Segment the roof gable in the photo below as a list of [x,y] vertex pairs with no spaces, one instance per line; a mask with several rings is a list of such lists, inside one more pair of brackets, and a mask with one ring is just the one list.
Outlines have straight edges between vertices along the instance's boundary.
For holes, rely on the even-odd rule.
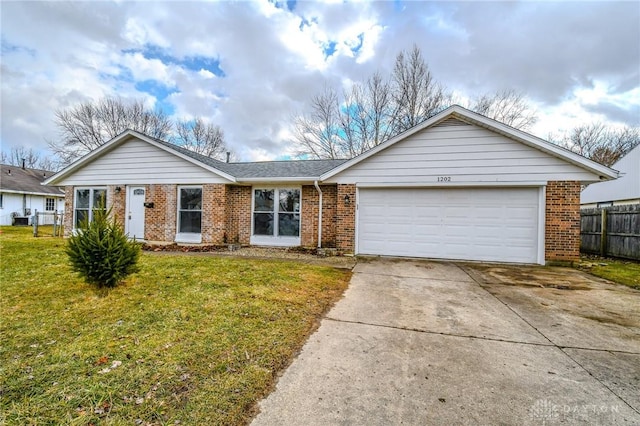
[[98,161],[104,156],[114,151],[119,147],[134,139],[151,146],[170,155],[178,158],[191,165],[201,168],[213,178],[220,178],[231,182],[236,181],[234,177],[220,170],[215,166],[219,161],[197,154],[180,147],[147,136],[138,132],[132,130],[128,130],[77,160],[55,175],[45,181],[45,184],[51,184],[64,185],[68,184],[70,178],[83,169]]
[[578,167],[592,176],[586,181],[596,181],[602,179],[615,179],[617,175],[615,171],[556,145],[473,112],[457,105],[454,105],[427,120],[368,151],[346,162],[321,176],[322,181],[328,180],[333,181],[337,179],[347,170],[386,150],[418,133],[437,126],[445,127],[456,126],[458,122],[477,126],[547,154],[560,160]]

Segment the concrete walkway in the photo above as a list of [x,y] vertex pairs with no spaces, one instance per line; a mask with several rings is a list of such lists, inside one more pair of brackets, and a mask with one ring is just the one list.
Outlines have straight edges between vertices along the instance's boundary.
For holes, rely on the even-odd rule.
[[[332,309],[296,359],[280,379],[274,392],[260,403],[260,412],[252,425],[309,425],[532,424],[640,424],[640,324],[605,324],[593,320],[582,323],[559,302],[558,309],[548,306],[556,300],[570,300],[572,293],[548,287],[536,280],[557,280],[565,274],[578,274],[566,282],[579,283],[580,297],[614,297],[609,305],[632,309],[640,307],[640,292],[601,282],[569,269],[558,269],[556,278],[545,275],[551,269],[530,267],[525,285],[516,285],[495,271],[463,264],[384,259],[360,262],[356,267],[350,286],[342,300]],[[640,316],[628,311],[619,315]]]

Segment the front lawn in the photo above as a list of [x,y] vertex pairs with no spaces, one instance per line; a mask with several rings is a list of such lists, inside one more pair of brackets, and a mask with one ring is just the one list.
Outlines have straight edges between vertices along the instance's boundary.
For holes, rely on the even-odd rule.
[[254,404],[269,391],[278,372],[286,366],[314,328],[318,318],[339,298],[347,285],[350,272],[288,261],[142,253],[141,271],[110,292],[102,293],[85,284],[71,272],[63,250],[65,241],[59,238],[33,238],[30,228],[2,227],[0,231],[1,268],[0,359],[0,424],[131,424],[244,424],[251,419]]

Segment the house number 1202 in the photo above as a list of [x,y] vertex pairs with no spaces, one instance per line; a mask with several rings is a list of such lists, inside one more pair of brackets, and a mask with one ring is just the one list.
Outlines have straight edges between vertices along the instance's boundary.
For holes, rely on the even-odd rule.
[[451,177],[449,176],[441,176],[437,177],[437,182],[451,182]]

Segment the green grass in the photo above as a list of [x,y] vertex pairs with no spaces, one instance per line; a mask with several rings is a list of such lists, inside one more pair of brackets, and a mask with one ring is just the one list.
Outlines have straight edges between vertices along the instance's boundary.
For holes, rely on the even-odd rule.
[[640,290],[640,262],[627,260],[593,257],[591,256],[587,258],[583,258],[581,263],[580,268],[593,275],[626,285],[632,288]]
[[1,263],[0,424],[69,424],[73,425],[148,424],[244,424],[251,419],[255,403],[269,392],[276,376],[290,361],[314,328],[318,319],[346,288],[350,272],[293,262],[143,253],[140,264],[142,270],[111,291],[101,292],[85,284],[71,272],[63,250],[65,241],[59,238],[32,238],[29,228],[2,227],[0,237]]

